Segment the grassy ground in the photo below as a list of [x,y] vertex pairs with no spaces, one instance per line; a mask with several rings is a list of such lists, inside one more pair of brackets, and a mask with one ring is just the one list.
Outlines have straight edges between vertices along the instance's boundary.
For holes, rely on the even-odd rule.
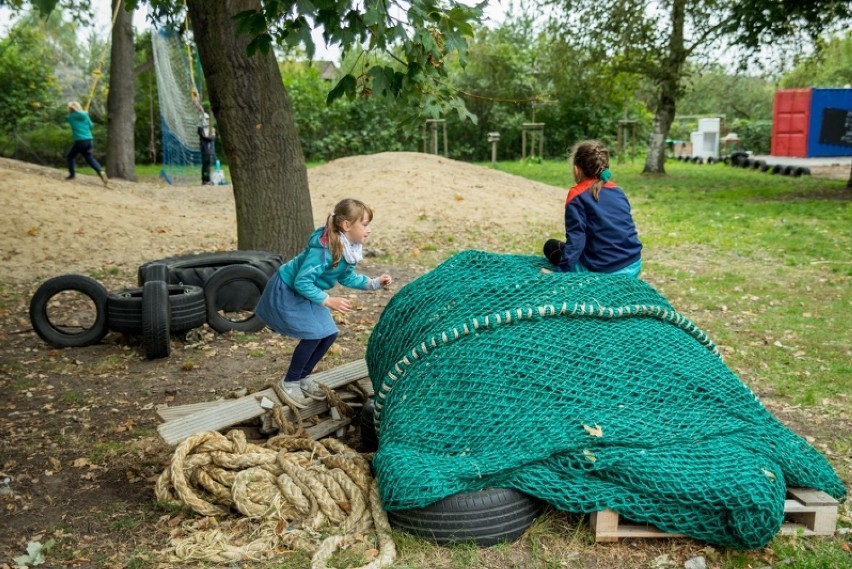
[[[678,310],[695,322],[721,347],[726,362],[774,414],[804,437],[828,457],[849,488],[852,483],[852,346],[849,316],[852,305],[852,193],[843,182],[808,177],[790,178],[720,165],[667,164],[667,176],[644,176],[639,162],[613,166],[614,180],[628,192],[643,245],[643,278],[660,290]],[[782,567],[804,569],[852,567],[849,529],[852,525],[849,505],[843,504],[838,526],[843,529],[833,538],[781,537],[761,551],[742,552],[710,547],[688,540],[650,540],[595,547],[575,516],[553,512],[541,518],[518,544],[484,549],[461,547],[445,549],[396,533],[399,554],[396,568],[539,567],[683,567],[683,559],[702,555],[713,568]],[[548,231],[558,237],[558,228],[534,228],[524,235],[437,235],[418,261],[429,267],[458,250],[474,247],[506,252],[537,254]],[[568,188],[567,165],[562,161],[537,164],[497,163],[497,170]],[[305,567],[308,560],[294,558],[271,567]],[[364,563],[356,557],[338,560],[339,567]],[[140,167],[139,178],[158,175]]]

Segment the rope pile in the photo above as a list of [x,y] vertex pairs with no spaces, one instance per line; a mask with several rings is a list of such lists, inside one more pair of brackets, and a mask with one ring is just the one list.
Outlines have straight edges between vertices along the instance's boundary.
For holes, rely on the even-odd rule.
[[321,441],[284,435],[271,438],[262,445],[248,442],[242,431],[233,430],[226,434],[207,432],[191,436],[176,447],[169,465],[160,475],[155,488],[156,497],[162,503],[188,507],[205,518],[183,523],[184,536],[173,539],[175,561],[201,560],[212,562],[258,561],[272,559],[289,551],[303,551],[312,557],[311,569],[325,568],[337,549],[367,540],[366,533],[375,532],[374,558],[364,568],[377,569],[391,565],[397,555],[389,527],[367,459],[337,439],[328,438]]
[[541,274],[545,259],[465,250],[401,289],[389,302],[370,337],[366,359],[376,395],[374,417],[381,445],[373,460],[383,505],[388,512],[422,507],[459,492],[472,492],[491,487],[512,488],[538,497],[566,512],[583,513],[612,509],[628,519],[716,544],[744,548],[763,548],[781,529],[787,487],[817,488],[841,500],[847,491],[825,457],[776,419],[722,361],[714,344],[696,325],[680,314],[652,286],[636,278],[598,274]]

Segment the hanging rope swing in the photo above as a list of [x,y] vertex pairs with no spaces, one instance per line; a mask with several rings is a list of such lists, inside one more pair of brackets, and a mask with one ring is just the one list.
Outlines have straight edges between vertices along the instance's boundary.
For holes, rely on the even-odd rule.
[[111,38],[113,29],[114,29],[118,14],[122,4],[122,0],[117,0],[113,14],[109,33],[103,47],[96,67],[92,73],[93,81],[84,107],[84,111],[88,112],[95,93],[98,82],[103,75],[103,64],[104,66],[107,50],[111,44]]

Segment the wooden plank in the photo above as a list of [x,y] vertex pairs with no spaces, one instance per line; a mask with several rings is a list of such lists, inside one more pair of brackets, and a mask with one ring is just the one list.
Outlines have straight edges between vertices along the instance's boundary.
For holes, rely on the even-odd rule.
[[[168,444],[176,444],[195,433],[222,429],[262,415],[265,411],[260,402],[263,396],[276,403],[281,404],[273,389],[270,388],[239,399],[223,401],[217,405],[162,424],[157,428],[162,439]],[[364,377],[367,373],[366,362],[362,359],[313,375],[314,379],[330,388],[335,389]],[[299,412],[303,419],[327,411],[328,407],[327,402],[310,400],[307,407]],[[284,414],[290,421],[296,418],[287,407]]]
[[[182,418],[207,409],[217,408],[238,399],[220,399],[171,407],[163,407],[156,410],[157,413],[162,420],[166,422]],[[370,377],[364,377],[356,381],[359,385],[369,396],[373,395],[372,383]],[[337,393],[342,399],[355,398],[355,396],[345,392]],[[261,391],[257,395],[263,395],[266,391]],[[257,394],[253,393],[248,396],[253,396]]]
[[321,422],[316,425],[305,429],[310,437],[316,441],[337,430],[345,427],[351,423],[351,419],[347,418],[342,418],[338,420],[329,419]]
[[796,500],[807,506],[837,506],[839,502],[826,493],[817,489],[803,488],[788,488],[788,495],[792,497]]

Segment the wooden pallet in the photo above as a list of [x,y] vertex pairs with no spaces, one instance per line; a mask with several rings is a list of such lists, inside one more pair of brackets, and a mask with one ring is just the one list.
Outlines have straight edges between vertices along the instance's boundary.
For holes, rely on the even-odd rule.
[[[783,535],[830,536],[835,532],[838,513],[838,501],[822,491],[804,488],[789,488],[785,502],[785,519],[778,534]],[[618,513],[611,510],[602,510],[591,514],[590,521],[596,542],[615,542],[624,538],[668,538],[683,537],[683,534],[664,532],[651,525],[620,520]]]

